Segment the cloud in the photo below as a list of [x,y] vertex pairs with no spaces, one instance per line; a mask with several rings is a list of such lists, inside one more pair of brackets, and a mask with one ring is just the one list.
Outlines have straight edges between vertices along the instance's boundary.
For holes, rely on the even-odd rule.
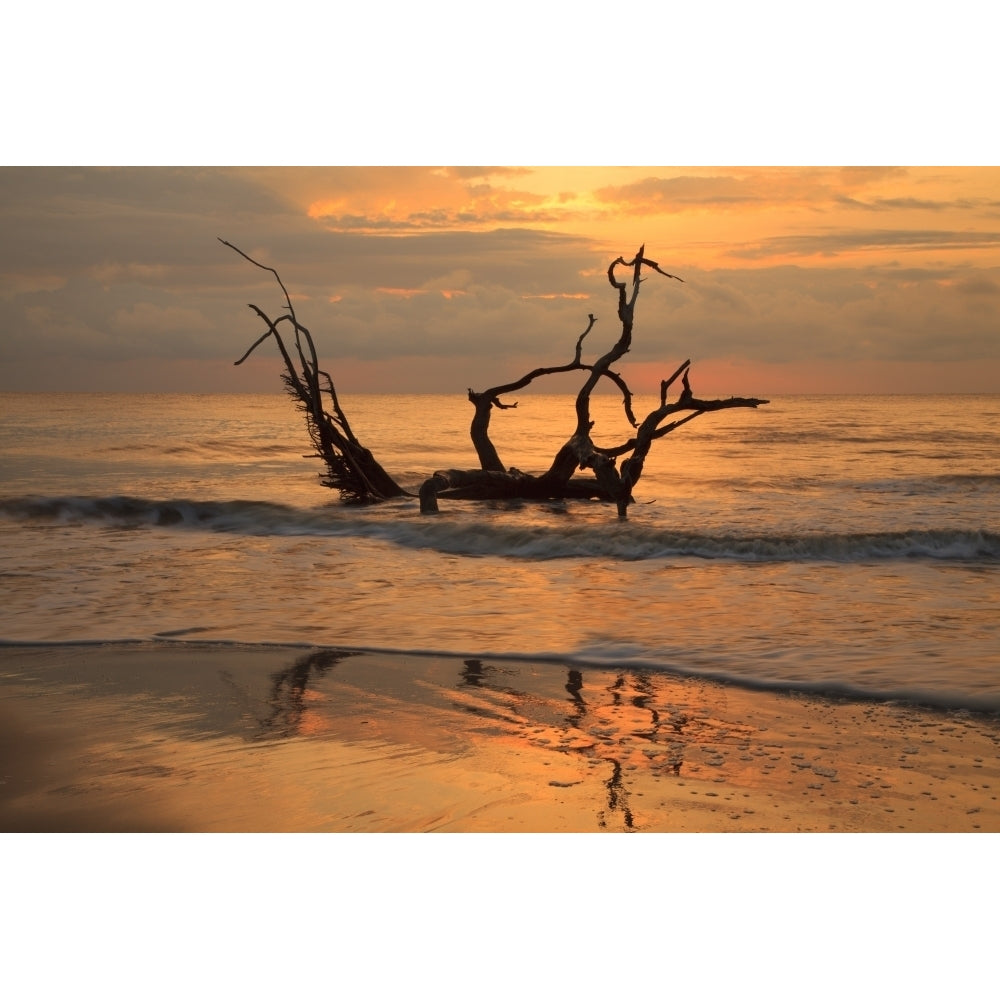
[[1000,297],[1000,282],[983,277],[964,279],[957,281],[955,285],[956,291],[961,294],[973,296]]
[[884,212],[915,211],[941,213],[957,210],[976,212],[978,211],[993,212],[1000,210],[1000,201],[983,198],[976,199],[940,200],[923,199],[914,197],[877,197],[867,201],[845,195],[836,196],[836,202],[847,207],[868,212]]
[[908,178],[910,172],[905,168],[900,166],[884,165],[849,165],[838,168],[837,173],[840,182],[849,187],[865,186],[874,183],[880,183],[885,181],[902,182]]
[[380,196],[371,198],[363,213],[346,210],[359,208],[359,201],[339,195],[317,201],[309,209],[310,216],[332,231],[372,233],[401,233],[434,230],[451,230],[490,229],[500,226],[536,225],[557,223],[564,218],[565,213],[548,208],[548,199],[542,195],[480,183],[462,185],[449,191],[444,203],[439,201],[432,208],[425,205],[426,192],[419,190],[401,190],[390,197]]
[[530,224],[557,223],[563,220],[564,216],[551,212],[526,208],[503,208],[497,205],[486,205],[481,202],[455,210],[414,211],[409,213],[378,216],[367,216],[344,214],[315,214],[316,218],[332,231],[371,233],[415,233],[430,230],[455,230],[473,227],[484,228]]
[[454,166],[441,169],[445,175],[467,180],[494,177],[523,177],[532,173],[531,168],[497,166],[487,167],[465,166]]
[[302,230],[293,212],[278,198],[226,170],[166,168],[1,168],[0,173],[0,228],[5,233],[0,245],[0,271],[19,280],[103,274],[115,282],[138,275],[138,268],[148,268],[142,281],[180,284],[201,283],[218,257],[214,244],[218,229],[252,218],[254,232],[279,231],[284,227]]
[[322,170],[315,175],[309,185],[279,179],[286,189],[300,199],[307,195],[307,214],[329,230],[355,232],[417,232],[438,229],[468,229],[554,222],[561,216],[548,208],[549,196],[510,184],[533,174],[528,168],[490,167],[395,167]]
[[[598,188],[593,195],[598,202],[617,211],[662,214],[704,213],[709,210],[723,216],[757,212],[764,214],[779,209],[814,216],[818,214],[893,214],[906,217],[910,226],[914,214],[996,214],[1000,205],[989,182],[976,188],[976,196],[955,195],[964,189],[951,172],[917,173],[911,169],[896,167],[855,167],[833,168],[814,167],[810,168],[732,168],[649,176],[635,182]],[[929,198],[928,191],[938,196]]]
[[[1000,280],[1000,267],[975,280],[976,294],[970,294],[967,280],[959,271],[910,269],[900,274],[891,269],[839,268],[835,270],[785,266],[750,270],[718,270],[688,275],[683,290],[650,289],[643,328],[658,321],[674,342],[701,357],[735,356],[763,362],[888,360],[893,361],[939,361],[949,359],[1000,359],[1000,321],[994,308],[979,308]],[[644,344],[649,336],[640,332],[636,341]]]
[[599,188],[593,193],[596,201],[634,211],[671,212],[687,210],[693,207],[724,209],[764,203],[764,194],[755,190],[752,180],[730,176],[695,176],[681,175],[667,178],[651,176],[631,184]]
[[[520,375],[530,366],[567,361],[590,312],[599,318],[587,346],[596,352],[617,337],[616,301],[605,276],[609,260],[645,239],[652,255],[686,284],[651,276],[643,285],[631,362],[674,366],[686,357],[741,358],[763,363],[998,357],[999,233],[986,227],[980,210],[995,174],[867,168],[630,170],[416,167],[287,169],[257,168],[0,168],[0,388],[59,387],[61,375],[38,361],[55,356],[111,365],[146,360],[152,373],[172,360],[229,367],[263,330],[247,302],[277,317],[286,307],[274,277],[218,243],[219,235],[280,272],[301,320],[314,334],[325,363],[366,365],[376,386],[378,365],[421,383],[406,388],[453,389],[452,378],[481,385]],[[309,214],[319,202],[340,206],[334,216]],[[874,204],[888,225],[870,226]]]
[[755,244],[734,247],[726,251],[728,256],[747,260],[793,256],[803,257],[812,256],[834,257],[842,254],[859,252],[900,251],[946,251],[1000,248],[1000,232],[971,232],[967,231],[899,229],[895,230],[835,230],[826,232],[806,233],[767,238]]
[[891,181],[896,184],[907,176],[907,172],[896,168],[850,169],[814,167],[806,168],[703,168],[667,175],[649,175],[637,181],[598,188],[594,193],[596,199],[621,211],[663,213],[704,212],[708,210],[729,214],[750,211],[765,211],[780,207],[806,210],[811,214],[851,202],[847,191],[858,192]]

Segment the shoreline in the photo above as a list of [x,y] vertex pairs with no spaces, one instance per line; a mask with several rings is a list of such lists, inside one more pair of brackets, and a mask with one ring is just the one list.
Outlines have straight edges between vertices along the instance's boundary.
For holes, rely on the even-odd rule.
[[0,647],[0,832],[197,832],[599,832],[901,832],[1000,831],[1000,717],[972,712],[745,688],[699,677],[525,660],[379,653],[309,647],[123,643]]

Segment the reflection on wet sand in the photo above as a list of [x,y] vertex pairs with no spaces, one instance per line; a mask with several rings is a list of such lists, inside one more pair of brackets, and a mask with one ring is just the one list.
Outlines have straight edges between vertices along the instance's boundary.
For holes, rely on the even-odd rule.
[[[633,817],[628,805],[628,787],[623,783],[622,761],[597,749],[599,744],[585,740],[560,749],[566,753],[577,753],[589,758],[606,760],[611,766],[611,774],[603,784],[606,791],[606,810],[612,814],[620,813],[625,830],[633,830]],[[501,668],[485,665],[481,659],[466,659],[460,675],[460,684],[489,689],[509,695],[514,703],[521,706],[529,703],[529,695],[508,685],[490,684],[491,679],[499,673]],[[565,687],[573,709],[565,718],[564,734],[571,735],[571,730],[576,730],[578,734],[584,730],[588,714],[588,705],[581,692],[584,686],[583,673],[579,669],[569,668]],[[595,809],[598,826],[605,829],[608,824],[605,807]],[[619,676],[611,688],[613,701],[618,699],[618,691],[625,683],[623,674]],[[466,703],[464,707],[466,711],[478,714],[485,714],[482,707]],[[638,698],[632,701],[638,707],[644,707]],[[521,722],[528,727],[530,720],[525,716]],[[501,716],[511,722],[509,715]],[[654,721],[658,717],[653,711]]]
[[[630,801],[632,777],[641,764],[641,772],[679,777],[686,757],[685,731],[691,706],[674,704],[661,698],[653,675],[626,670],[613,674],[595,669],[590,683],[580,667],[546,666],[552,676],[564,678],[564,695],[539,691],[536,676],[531,685],[518,685],[522,672],[510,665],[469,658],[463,661],[453,691],[443,684],[423,688],[421,701],[428,710],[440,710],[439,699],[491,725],[483,733],[492,740],[501,733],[532,748],[579,757],[589,771],[599,770],[598,780],[585,783],[595,793],[592,806],[595,828],[637,829]],[[271,675],[265,713],[255,713],[257,725],[249,739],[278,741],[313,735],[357,739],[359,724],[373,723],[372,734],[385,730],[378,718],[346,720],[337,707],[337,687],[329,672],[356,652],[319,650],[301,656]],[[309,719],[308,713],[331,713],[339,724],[319,725]],[[713,728],[706,718],[700,731],[688,737],[702,745]],[[422,741],[410,726],[397,719],[397,738],[401,724],[418,744]],[[736,739],[736,733],[715,733],[715,742]],[[398,716],[400,706],[393,704],[390,711]],[[475,727],[465,735],[477,735]],[[554,781],[553,787],[567,787]]]
[[[631,800],[636,779],[678,778],[693,747],[702,753],[705,765],[722,768],[724,747],[738,748],[747,735],[735,726],[722,727],[712,719],[709,705],[676,700],[677,693],[693,694],[693,688],[678,687],[676,680],[636,671],[587,671],[550,664],[545,667],[552,680],[539,685],[539,678],[505,663],[470,658],[463,661],[453,690],[443,682],[423,687],[420,702],[428,710],[441,710],[441,701],[481,720],[479,730],[474,725],[464,734],[478,744],[477,732],[491,742],[502,736],[509,744],[579,758],[588,780],[579,778],[571,783],[590,790],[594,828],[632,831],[638,828]],[[356,739],[358,719],[346,724],[335,703],[336,689],[327,673],[349,653],[321,651],[303,656],[272,676],[269,714],[260,720],[256,739],[302,736],[305,711],[331,711],[341,722],[327,734]],[[395,736],[423,744],[419,727],[396,718]],[[554,787],[569,787],[569,783],[549,782]],[[310,702],[309,688],[316,689],[316,698]],[[563,679],[561,695],[554,678]],[[400,706],[392,704],[392,712],[398,716]],[[694,774],[703,765],[694,763]]]
[[5,724],[0,734],[0,830],[240,830],[417,831],[1000,830],[1000,725],[995,717],[745,690],[656,672],[483,658],[387,655],[338,650],[140,644],[102,647],[0,649],[0,691]]
[[[585,809],[592,819],[583,828],[624,831],[671,828],[666,809],[681,796],[687,809],[704,810],[704,828],[771,829],[756,824],[761,805],[775,806],[792,786],[819,806],[825,818],[814,829],[863,828],[872,817],[841,785],[835,757],[853,742],[852,724],[841,722],[817,753],[792,752],[808,744],[810,722],[794,728],[780,743],[771,736],[775,727],[725,717],[732,689],[717,684],[639,670],[612,671],[546,664],[541,667],[478,658],[462,660],[457,678],[440,669],[448,661],[416,659],[417,668],[395,682],[392,698],[370,702],[368,719],[349,719],[336,703],[340,680],[354,693],[364,678],[343,675],[344,653],[324,651],[303,656],[271,677],[270,714],[260,724],[259,737],[301,736],[303,715],[309,706],[337,717],[326,736],[357,740],[362,725],[394,741],[440,752],[442,726],[466,748],[452,747],[462,761],[490,760],[499,773],[517,765],[519,782],[538,782],[528,794],[572,797],[573,809]],[[820,710],[829,702],[766,694],[773,707],[767,721],[777,721],[783,711]],[[885,706],[843,705],[855,723]],[[877,786],[879,766],[858,774],[858,789]],[[789,807],[776,828],[799,827],[795,808]],[[558,759],[570,769],[559,781],[544,772]],[[906,722],[921,712],[896,708]],[[310,702],[309,687],[323,688],[323,695]],[[468,721],[457,725],[452,710],[459,709]],[[328,673],[338,663],[342,668],[335,676]],[[882,782],[881,793],[893,787]]]
[[261,729],[256,738],[290,738],[301,734],[303,719],[307,706],[307,690],[311,681],[315,683],[345,658],[357,654],[353,652],[321,649],[299,657],[288,667],[272,675],[268,714],[259,721]]
[[[546,741],[554,750],[570,754],[578,754],[589,762],[608,764],[609,772],[602,784],[605,800],[595,804],[596,823],[602,830],[617,817],[624,831],[633,831],[635,827],[625,766],[632,759],[635,741],[645,740],[652,746],[643,750],[647,767],[679,776],[684,762],[684,743],[679,740],[688,718],[684,711],[667,705],[667,717],[672,735],[669,741],[660,740],[661,711],[656,705],[656,686],[651,674],[632,671],[618,672],[610,684],[593,685],[588,692],[592,705],[583,695],[585,684],[583,670],[571,666],[566,673],[565,689],[572,710],[563,717],[565,724],[555,745]],[[528,694],[505,684],[490,683],[503,668],[486,665],[481,659],[465,660],[460,676],[462,684],[506,693],[519,707],[531,704]],[[464,704],[465,711],[484,714],[482,706]],[[599,671],[596,676],[606,681],[607,672]],[[528,728],[532,721],[525,715],[523,725]]]

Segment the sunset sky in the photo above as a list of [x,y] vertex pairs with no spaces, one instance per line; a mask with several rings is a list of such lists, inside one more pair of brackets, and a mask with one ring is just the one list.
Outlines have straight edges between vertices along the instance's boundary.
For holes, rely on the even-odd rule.
[[[122,20],[116,4],[17,7],[8,18],[11,39],[0,73],[7,101],[0,139],[0,390],[279,391],[277,354],[268,344],[241,369],[231,364],[262,331],[247,302],[278,314],[283,303],[274,282],[217,241],[224,237],[280,272],[341,391],[463,391],[518,377],[530,368],[567,362],[591,311],[599,318],[587,344],[591,358],[617,337],[615,302],[604,273],[611,260],[640,246],[685,283],[652,277],[639,299],[634,349],[621,366],[640,390],[691,357],[696,389],[707,393],[1000,391],[1000,166],[999,152],[994,124],[995,46],[981,4],[956,0],[945,10],[847,0],[833,8],[773,2],[634,8],[510,0],[484,17],[454,0],[433,0],[377,17],[364,5],[181,3],[166,16],[154,9]],[[593,162],[653,165],[598,168]]]
[[619,254],[630,257],[639,246],[684,284],[653,275],[639,298],[634,348],[621,367],[645,391],[691,356],[696,388],[705,393],[1000,391],[1000,168],[934,167],[509,167],[0,168],[0,389],[13,390],[278,391],[279,361],[268,344],[243,368],[231,365],[263,330],[248,301],[277,316],[283,304],[275,282],[216,241],[221,236],[279,271],[341,391],[463,391],[509,380],[538,365],[567,362],[591,311],[599,318],[589,340],[591,355],[612,343],[619,330],[605,268]]

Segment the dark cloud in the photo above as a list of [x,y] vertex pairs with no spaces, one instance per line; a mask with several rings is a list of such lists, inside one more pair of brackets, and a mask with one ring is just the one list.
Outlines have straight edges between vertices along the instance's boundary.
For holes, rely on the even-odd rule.
[[646,324],[656,323],[655,317],[663,317],[660,327],[670,331],[671,340],[700,356],[713,357],[732,355],[770,362],[798,361],[813,358],[847,360],[938,361],[948,358],[1000,358],[1000,319],[993,308],[980,308],[985,293],[1000,280],[1000,267],[974,279],[980,295],[971,294],[959,270],[838,268],[828,269],[784,266],[749,270],[739,269],[689,273],[682,289],[648,287]]
[[981,278],[962,279],[956,283],[956,290],[962,294],[976,296],[996,297],[1000,295],[1000,284],[997,280],[992,280]]
[[1000,232],[989,232],[897,229],[893,230],[840,230],[799,234],[767,238],[751,245],[737,246],[727,251],[728,256],[744,259],[760,259],[789,256],[819,256],[832,257],[842,253],[881,250],[962,250],[1000,246]]
[[865,185],[891,179],[897,181],[904,181],[911,172],[905,167],[889,165],[880,166],[876,165],[857,165],[840,167],[838,173],[841,180],[849,186]]
[[108,264],[169,266],[210,265],[214,251],[212,243],[221,226],[232,227],[234,221],[253,219],[255,231],[264,232],[298,224],[290,206],[237,173],[215,169],[181,168],[0,168],[0,228],[5,233],[0,245],[0,272],[22,274],[73,273]]
[[958,210],[971,212],[982,211],[996,211],[1000,206],[1000,202],[988,199],[945,199],[933,200],[910,197],[899,197],[893,198],[877,197],[866,201],[861,199],[840,194],[834,199],[837,204],[854,209],[871,212],[923,211],[939,213]]
[[599,188],[593,193],[599,201],[645,207],[657,211],[673,211],[694,206],[703,207],[731,207],[764,202],[764,196],[753,190],[751,182],[732,176],[688,176],[683,175],[664,178],[652,176],[631,184]]
[[[519,191],[478,184],[493,168],[458,169],[442,192],[397,209],[394,222],[368,210],[381,182],[387,194],[410,193],[420,179],[443,180],[432,168],[400,168],[387,172],[330,168],[300,173],[238,168],[0,168],[0,389],[60,387],[60,367],[39,365],[38,359],[59,358],[68,378],[74,365],[201,359],[226,371],[263,330],[247,302],[277,316],[285,305],[274,278],[217,242],[220,235],[281,274],[302,322],[312,330],[325,360],[376,363],[412,358],[426,360],[424,389],[455,389],[450,379],[467,365],[471,384],[521,375],[525,364],[566,362],[590,311],[599,318],[587,346],[596,353],[617,335],[616,301],[605,276],[610,254],[590,237],[532,227],[547,215]],[[688,356],[758,361],[979,358],[1000,357],[996,305],[1000,290],[1000,268],[937,264],[933,267],[889,265],[884,252],[931,251],[945,262],[956,248],[987,250],[1000,246],[1000,233],[958,229],[850,228],[842,226],[722,244],[729,256],[763,265],[775,255],[813,266],[679,268],[684,285],[653,275],[642,286],[632,360],[674,365]],[[630,198],[632,206],[756,204],[760,194],[754,186],[721,173],[713,177],[682,176],[602,189],[607,199]],[[344,224],[333,229],[306,212],[316,199],[362,190],[365,210],[341,212]],[[828,258],[870,250],[874,266],[822,266]],[[471,180],[479,202],[468,210],[447,199]],[[458,228],[467,211],[473,214],[474,229]],[[675,271],[674,262],[657,253],[667,270]]]
[[303,237],[293,234],[271,238],[267,245],[267,263],[278,266],[288,281],[311,291],[336,294],[345,287],[372,288],[382,286],[418,288],[456,270],[468,270],[473,281],[498,285],[518,294],[551,291],[579,291],[579,271],[603,261],[589,247],[588,241],[575,236],[522,229],[501,229],[487,232],[437,231],[419,235],[392,236],[350,233],[329,233],[317,228]]
[[472,226],[486,229],[496,226],[510,226],[528,224],[558,223],[564,220],[562,216],[549,212],[525,209],[498,208],[491,211],[455,210],[413,211],[401,217],[378,217],[358,215],[323,215],[318,218],[327,228],[337,231],[378,232],[398,233],[417,232],[435,229],[456,229]]
[[[522,343],[558,312],[551,305],[527,304],[522,295],[581,292],[580,270],[595,266],[595,256],[582,238],[515,228],[475,232],[433,230],[410,236],[333,232],[304,214],[301,207],[260,187],[261,174],[245,170],[52,168],[0,171],[0,221],[6,236],[0,248],[0,357],[11,366],[33,356],[71,356],[102,361],[121,359],[215,358],[226,362],[237,357],[261,330],[245,304],[254,301],[273,316],[284,311],[283,297],[273,277],[217,242],[221,235],[264,264],[277,267],[303,319],[323,343],[342,356],[375,359],[400,355],[490,355],[506,333],[513,344]],[[405,288],[426,292],[418,298],[392,298],[376,292],[378,287]]]
[[495,166],[490,167],[474,166],[453,166],[444,168],[447,174],[462,179],[475,179],[493,177],[517,177],[532,174],[531,168]]

